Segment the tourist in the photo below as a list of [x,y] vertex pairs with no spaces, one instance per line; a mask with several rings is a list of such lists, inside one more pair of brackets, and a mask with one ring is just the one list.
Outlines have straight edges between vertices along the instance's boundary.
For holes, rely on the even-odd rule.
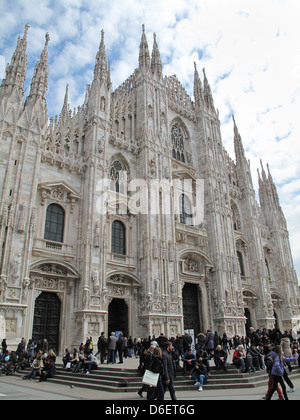
[[148,388],[147,397],[148,400],[164,400],[164,389],[162,380],[163,378],[163,373],[164,369],[162,357],[162,351],[160,347],[156,346],[157,347],[154,347],[151,360],[151,364],[148,368],[151,372],[160,374],[159,375],[157,385],[156,387],[150,387]]
[[210,365],[210,357],[205,349],[200,349],[196,355],[198,361],[200,357],[202,361],[202,362],[206,367],[207,371],[207,375],[210,376],[211,376]]
[[171,348],[172,344],[168,341],[164,343],[164,348],[162,356],[163,358],[163,363],[164,369],[163,376],[164,394],[168,388],[169,391],[171,396],[172,401],[173,400],[177,400],[174,385],[175,374],[174,369],[173,361],[171,353]]
[[205,344],[205,347],[207,351],[209,356],[211,356],[213,352],[214,348],[214,337],[210,329],[207,329]]
[[25,349],[25,347],[26,341],[24,337],[22,337],[21,342],[18,344],[16,352],[17,356],[19,357]]
[[247,366],[248,370],[253,372],[260,369],[260,364],[259,360],[261,356],[257,350],[256,346],[253,342],[250,347],[248,347],[246,355]]
[[91,370],[93,370],[97,369],[98,365],[98,362],[96,357],[91,353],[90,354],[86,356],[84,363],[84,371],[85,371],[87,375],[91,373]]
[[7,350],[7,346],[6,339],[5,337],[2,341],[2,345],[1,343],[2,349],[2,353],[5,354]]
[[[273,377],[271,373],[273,364],[273,360],[271,356],[272,352],[273,351],[275,346],[272,343],[264,348],[265,357],[264,362],[265,362],[266,370],[269,376],[268,384],[268,388],[266,392],[265,396],[261,397],[264,399],[267,399],[270,392],[273,387]],[[279,400],[283,400],[283,395],[281,389],[279,385],[277,385],[277,389],[278,398]]]
[[205,347],[205,342],[206,338],[204,333],[199,333],[197,336],[197,340],[196,349],[197,353],[199,350],[203,350]]
[[33,361],[31,365],[32,370],[31,371],[31,372],[24,376],[23,377],[22,379],[27,380],[35,379],[35,377],[39,374],[40,374],[42,367],[43,369],[42,355],[40,351],[39,353],[35,359]]
[[115,363],[115,359],[116,347],[117,339],[115,335],[115,332],[111,332],[111,334],[108,341],[108,349],[107,364],[111,363],[113,364]]
[[78,352],[76,348],[75,349],[74,347],[73,352],[70,359],[71,364],[71,368],[72,366],[76,368],[76,366],[79,361],[79,356]]
[[221,340],[222,349],[227,353],[228,349],[228,341],[229,341],[227,337],[227,334],[224,332],[222,337]]
[[65,350],[65,353],[62,359],[63,364],[66,369],[67,366],[68,364],[68,369],[70,368],[71,364],[71,355],[67,347]]
[[232,362],[238,369],[242,368],[242,373],[246,372],[247,368],[246,367],[246,354],[245,356],[243,345],[239,345],[234,352],[232,360]]
[[183,353],[184,354],[183,337],[182,335],[177,335],[176,339],[175,340],[173,345],[180,358],[182,358]]
[[191,379],[193,378],[195,381],[194,386],[198,386],[198,391],[203,391],[203,385],[207,378],[207,371],[206,367],[203,363],[202,359],[200,357],[196,362],[195,366],[194,367],[191,372],[191,376],[188,378]]
[[32,339],[29,339],[28,343],[26,347],[26,350],[29,360],[30,365],[32,363],[34,359],[35,349],[35,344]]
[[196,356],[193,352],[192,349],[188,349],[184,354],[182,358],[183,364],[184,376],[185,376],[187,371],[191,371],[195,366],[195,364],[197,360]]
[[84,364],[85,360],[85,354],[83,349],[81,349],[78,356],[78,360],[76,364],[74,369],[74,373],[79,371]]
[[[287,333],[286,333],[282,335],[282,336],[280,344],[282,351],[283,356],[288,358],[293,356],[290,339]],[[289,362],[285,362],[283,378],[290,388],[289,388],[288,392],[294,392],[295,388],[293,384],[288,375],[292,371],[292,367]]]
[[40,375],[40,379],[36,381],[39,382],[45,381],[49,378],[53,378],[56,374],[56,367],[55,362],[53,358],[53,356],[48,356],[44,361],[44,366],[41,370]]
[[269,393],[268,394],[266,400],[271,400],[273,393],[276,391],[278,383],[280,384],[282,389],[283,395],[285,400],[288,400],[288,396],[286,391],[286,387],[283,379],[284,371],[284,362],[290,362],[298,359],[298,354],[295,355],[295,358],[292,357],[288,358],[283,357],[282,352],[280,345],[276,345],[273,352],[271,353],[271,357],[273,360],[273,364],[271,372],[273,380],[273,386]]
[[119,337],[116,343],[116,350],[118,351],[119,361],[118,363],[121,364],[123,363],[123,359],[125,346],[125,342],[122,332],[121,334],[120,332]]
[[227,372],[226,364],[227,362],[227,353],[223,350],[221,345],[218,345],[215,350],[213,355],[217,371],[218,370],[222,369]]
[[101,332],[101,336],[99,337],[97,345],[98,349],[98,351],[95,356],[97,356],[98,353],[100,353],[100,361],[102,365],[104,362],[108,351],[107,350],[107,345],[108,347],[107,341],[105,337],[105,332]]

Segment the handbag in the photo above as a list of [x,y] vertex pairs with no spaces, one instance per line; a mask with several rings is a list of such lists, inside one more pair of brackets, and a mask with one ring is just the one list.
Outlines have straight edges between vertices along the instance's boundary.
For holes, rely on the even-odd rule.
[[146,370],[143,377],[142,382],[143,383],[152,386],[156,387],[157,385],[158,379],[159,377],[159,373],[154,373],[148,370]]

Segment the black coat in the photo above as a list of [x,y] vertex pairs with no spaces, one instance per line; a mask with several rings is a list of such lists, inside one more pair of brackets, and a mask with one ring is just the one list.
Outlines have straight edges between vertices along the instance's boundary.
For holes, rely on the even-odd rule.
[[174,382],[175,377],[175,373],[172,355],[169,351],[165,350],[164,350],[162,355],[163,357],[163,366],[164,370],[163,375],[163,381],[165,382],[168,380],[173,380]]

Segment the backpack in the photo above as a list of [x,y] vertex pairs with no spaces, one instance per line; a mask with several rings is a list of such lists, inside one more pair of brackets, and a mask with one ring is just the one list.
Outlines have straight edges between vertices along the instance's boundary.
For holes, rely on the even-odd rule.
[[270,354],[272,353],[268,353],[265,357],[264,362],[265,360],[266,369],[267,373],[271,373],[272,368],[274,361],[271,356]]

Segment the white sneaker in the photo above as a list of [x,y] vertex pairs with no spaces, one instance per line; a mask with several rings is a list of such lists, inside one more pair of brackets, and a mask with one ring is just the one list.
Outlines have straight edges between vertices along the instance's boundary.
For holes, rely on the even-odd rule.
[[195,381],[194,386],[199,386],[200,384],[200,382],[196,382]]
[[291,393],[295,392],[295,388],[291,388],[287,391]]
[[203,388],[200,386],[198,390],[199,392],[203,391]]

